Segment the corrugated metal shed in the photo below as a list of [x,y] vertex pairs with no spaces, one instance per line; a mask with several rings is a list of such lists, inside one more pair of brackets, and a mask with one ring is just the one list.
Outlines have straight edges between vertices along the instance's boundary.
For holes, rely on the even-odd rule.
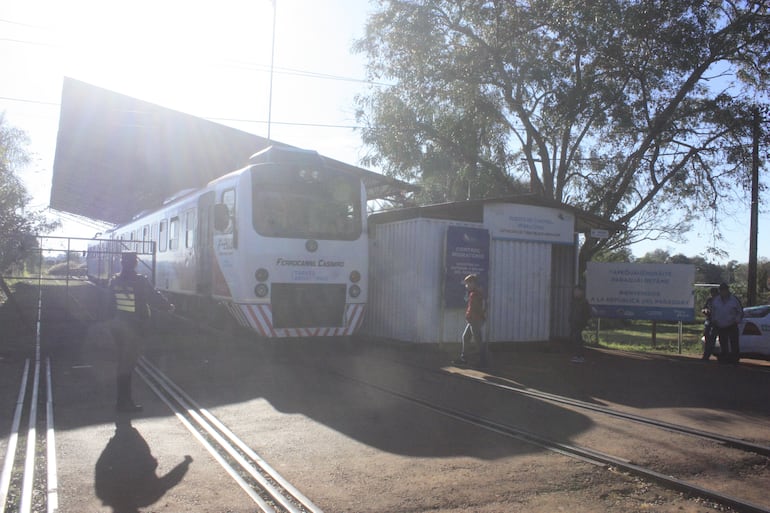
[[491,244],[490,273],[488,297],[488,313],[486,326],[487,340],[492,341],[541,341],[550,339],[551,257],[552,244],[502,240],[493,240]]
[[[87,84],[65,77],[63,85],[60,116],[50,202],[51,208],[111,223],[121,223],[131,219],[138,212],[161,205],[164,199],[184,189],[201,187],[210,181],[247,164],[251,155],[271,145],[289,147],[284,144]],[[405,191],[416,190],[415,186],[345,163],[324,156],[327,165],[363,177],[369,199],[399,197]]]
[[570,207],[528,196],[426,206],[383,212],[370,216],[370,288],[368,312],[363,331],[372,335],[412,342],[458,342],[465,323],[463,309],[445,307],[442,294],[447,229],[450,225],[490,229],[493,215],[534,211],[550,213],[555,220],[552,240],[527,240],[527,235],[509,238],[493,230],[489,247],[487,340],[491,342],[545,341],[568,336],[567,321],[575,276],[576,259],[575,232],[599,228],[613,231],[623,228]]
[[462,312],[443,310],[440,306],[442,302],[442,272],[441,261],[435,261],[442,256],[446,229],[449,225],[480,226],[474,223],[463,223],[423,218],[417,218],[378,225],[370,241],[370,283],[369,300],[363,331],[391,339],[419,342],[457,341],[464,324]]

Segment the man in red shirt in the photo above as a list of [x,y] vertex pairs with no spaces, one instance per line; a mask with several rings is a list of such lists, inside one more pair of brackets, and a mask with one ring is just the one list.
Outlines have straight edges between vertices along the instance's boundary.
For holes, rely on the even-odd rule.
[[483,293],[478,283],[478,275],[472,274],[467,276],[463,279],[467,292],[467,302],[465,316],[467,323],[462,335],[462,340],[461,355],[453,362],[457,364],[468,364],[465,355],[465,346],[472,338],[478,346],[479,352],[479,367],[484,368],[488,367],[488,356],[487,345],[483,338],[482,328],[486,317],[486,311]]

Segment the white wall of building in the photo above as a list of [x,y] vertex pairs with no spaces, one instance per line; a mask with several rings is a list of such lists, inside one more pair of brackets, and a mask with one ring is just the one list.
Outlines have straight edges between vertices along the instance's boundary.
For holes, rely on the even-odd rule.
[[562,325],[566,319],[574,272],[574,216],[556,209],[508,203],[491,205],[492,216],[485,213],[485,223],[476,223],[426,218],[417,218],[381,223],[372,223],[370,241],[370,281],[369,302],[362,332],[370,335],[419,343],[458,342],[465,323],[463,309],[445,309],[443,297],[444,262],[447,226],[459,226],[489,229],[492,235],[489,252],[488,314],[485,330],[489,342],[547,341],[553,337],[563,337],[566,332]]
[[426,342],[458,341],[460,332],[464,326],[464,311],[442,309],[443,271],[443,257],[446,229],[450,225],[478,227],[480,224],[420,218],[378,225],[372,229],[374,233],[370,240],[370,287],[366,318],[362,329],[364,333],[394,339],[421,343]]

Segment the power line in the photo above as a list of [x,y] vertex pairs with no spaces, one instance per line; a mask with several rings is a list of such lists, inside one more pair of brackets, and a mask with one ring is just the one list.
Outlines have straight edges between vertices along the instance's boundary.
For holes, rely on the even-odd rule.
[[60,107],[60,103],[56,102],[48,102],[37,100],[33,100],[18,98],[0,96],[0,100],[12,101],[19,102],[36,104],[52,106]]
[[4,23],[32,28],[41,29],[49,29],[49,27],[47,27],[36,25],[15,21],[4,19],[0,19],[0,23]]
[[[332,128],[357,129],[361,129],[366,127],[351,125],[337,125],[331,124],[311,123],[289,122],[271,121],[272,124],[290,126],[304,126],[309,127]],[[269,121],[259,120],[254,120],[231,118],[222,118],[206,117],[202,119],[206,119],[212,121],[224,121],[235,122],[252,123],[267,124]]]
[[[365,127],[354,125],[344,125],[317,123],[285,122],[277,121],[272,121],[273,124],[288,126],[300,126],[326,128],[361,129]],[[236,118],[210,117],[206,116],[200,118],[212,121],[221,121],[245,123],[252,123],[265,124],[268,122],[264,120],[241,119]],[[61,103],[52,102],[48,102],[0,96],[0,100],[12,101],[60,107]]]
[[[390,84],[363,79],[311,71],[292,68],[278,67],[274,67],[274,72],[278,74],[304,77],[309,78],[366,84],[381,87],[389,87]],[[270,72],[270,66],[261,64],[241,61],[228,60],[218,61],[212,59],[210,61],[213,65],[222,66],[234,69],[245,69],[263,72]],[[0,41],[4,41],[30,45],[47,46],[57,48],[64,48],[59,44],[9,38],[0,38]]]

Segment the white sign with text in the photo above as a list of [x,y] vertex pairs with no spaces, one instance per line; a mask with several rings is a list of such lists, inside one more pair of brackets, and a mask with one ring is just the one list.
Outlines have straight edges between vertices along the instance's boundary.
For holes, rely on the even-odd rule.
[[596,317],[680,321],[690,322],[694,320],[694,290],[695,266],[690,264],[657,264],[605,263],[589,262],[587,266],[586,295]]
[[547,242],[559,244],[574,244],[575,219],[573,214],[562,210],[538,206],[507,203],[491,203],[484,206],[484,226],[488,228],[493,239],[502,239]]

